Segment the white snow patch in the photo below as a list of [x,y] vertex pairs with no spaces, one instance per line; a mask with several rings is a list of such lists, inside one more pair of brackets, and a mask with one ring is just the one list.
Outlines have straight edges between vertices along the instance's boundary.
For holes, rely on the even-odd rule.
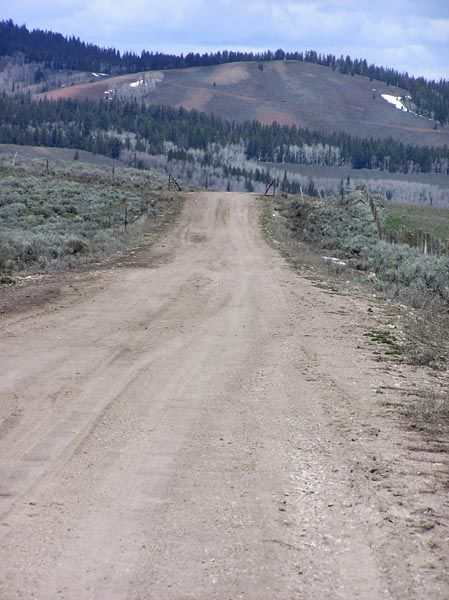
[[326,262],[330,262],[338,266],[345,267],[347,263],[335,257],[331,257],[323,256],[322,257]]
[[130,87],[135,88],[136,88],[142,85],[148,87],[150,87],[155,90],[156,84],[162,82],[162,79],[154,78],[150,78],[152,79],[141,79],[137,81],[130,84]]
[[404,105],[402,101],[400,96],[395,96],[387,94],[381,94],[382,98],[383,98],[389,103],[395,106],[396,108],[405,112],[409,112],[407,108]]
[[92,75],[95,77],[100,77],[100,75],[98,73],[92,72]]
[[[407,108],[403,105],[402,99],[403,97],[386,94],[380,94],[388,103],[395,105],[394,106],[398,109],[404,112],[415,115],[422,118],[427,118]],[[412,100],[412,96],[408,95],[404,97],[407,100]],[[429,118],[427,119],[432,121],[435,119]]]

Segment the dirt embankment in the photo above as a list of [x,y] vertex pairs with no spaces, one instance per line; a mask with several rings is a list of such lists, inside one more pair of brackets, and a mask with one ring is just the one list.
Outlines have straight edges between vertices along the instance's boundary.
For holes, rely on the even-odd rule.
[[296,274],[261,238],[257,200],[248,194],[191,194],[179,225],[153,249],[112,269],[79,277],[38,308],[3,315],[1,322],[0,449],[0,599],[23,598],[81,600],[212,598],[342,600],[445,600],[448,594],[448,503],[443,489],[448,479],[447,454],[441,452],[436,459],[417,432],[405,430],[387,404],[400,389],[422,375],[376,362],[364,333],[381,315],[381,308],[366,299],[337,295]]

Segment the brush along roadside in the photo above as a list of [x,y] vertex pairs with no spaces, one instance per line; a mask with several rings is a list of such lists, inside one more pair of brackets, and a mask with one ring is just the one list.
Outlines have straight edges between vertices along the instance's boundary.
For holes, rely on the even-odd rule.
[[[341,289],[355,286],[381,298],[390,300],[391,319],[383,327],[365,332],[379,360],[393,360],[431,368],[441,373],[445,371],[449,360],[449,257],[425,255],[405,245],[391,245],[379,239],[368,198],[362,190],[341,196],[323,199],[290,197],[264,198],[262,222],[265,234],[294,266],[309,274],[318,284],[333,293]],[[383,219],[382,208],[378,209],[378,218]],[[445,412],[440,412],[442,419]]]

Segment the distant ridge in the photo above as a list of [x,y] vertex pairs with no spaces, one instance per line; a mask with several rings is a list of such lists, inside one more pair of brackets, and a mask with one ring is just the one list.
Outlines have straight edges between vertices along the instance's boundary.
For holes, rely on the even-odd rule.
[[417,112],[442,124],[449,123],[449,82],[443,79],[439,81],[429,81],[422,77],[416,77],[388,68],[369,65],[365,59],[353,59],[349,56],[337,57],[331,54],[321,54],[311,50],[304,52],[285,52],[281,49],[259,53],[248,52],[222,51],[202,54],[194,53],[179,56],[156,52],[143,51],[140,55],[128,52],[122,54],[114,48],[101,48],[97,45],[83,42],[77,37],[66,37],[59,33],[37,29],[29,31],[25,25],[19,26],[11,20],[2,20],[0,24],[0,56],[13,56],[21,53],[28,62],[43,63],[47,68],[60,69],[69,69],[93,72],[99,72],[115,75],[143,71],[175,69],[210,66],[238,62],[254,62],[263,63],[282,60],[306,62],[328,67],[338,73],[354,76],[361,76],[406,90],[412,97]]

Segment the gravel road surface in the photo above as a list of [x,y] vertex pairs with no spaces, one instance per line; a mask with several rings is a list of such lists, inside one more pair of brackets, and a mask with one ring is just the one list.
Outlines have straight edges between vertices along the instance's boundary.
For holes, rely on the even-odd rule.
[[402,427],[379,391],[404,386],[404,369],[377,362],[365,334],[376,314],[364,298],[337,295],[292,270],[279,253],[265,242],[260,231],[258,199],[248,194],[206,193],[188,195],[180,222],[152,248],[137,253],[123,264],[85,276],[77,274],[60,295],[32,309],[4,314],[0,321],[0,600],[78,600],[278,600],[448,600],[448,501],[442,490],[448,479],[447,454],[437,462],[417,433]]

